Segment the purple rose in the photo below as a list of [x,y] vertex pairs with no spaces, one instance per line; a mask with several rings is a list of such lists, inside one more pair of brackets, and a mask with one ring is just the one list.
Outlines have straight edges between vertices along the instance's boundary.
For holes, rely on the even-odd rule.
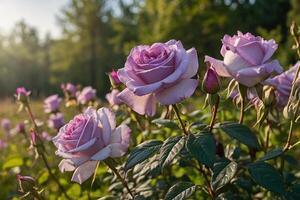
[[116,128],[116,121],[114,113],[106,108],[102,108],[97,111],[90,106],[85,112],[74,117],[74,119],[60,129],[58,135],[53,138],[53,142],[58,149],[56,153],[64,158],[59,165],[59,167],[62,172],[67,171],[75,171],[71,180],[81,184],[93,174],[97,164],[97,161],[105,159],[109,157],[118,157],[122,156],[126,153],[129,146],[131,129],[126,125],[122,124]]
[[124,68],[118,70],[118,74],[120,81],[124,83],[127,88],[120,93],[118,97],[135,111],[140,114],[144,114],[152,116],[155,114],[156,104],[157,101],[164,105],[175,104],[191,96],[198,85],[198,80],[193,77],[197,74],[198,68],[198,62],[197,53],[194,48],[187,50],[185,50],[180,41],[171,40],[165,43],[155,43],[151,46],[143,45],[138,46],[132,49],[128,57]]
[[225,35],[222,41],[221,55],[223,56],[223,61],[215,59],[209,56],[205,56],[205,61],[211,63],[214,67],[219,75],[225,77],[230,77],[234,79],[238,82],[248,87],[252,87],[268,78],[273,75],[282,73],[283,69],[282,68],[277,60],[269,60],[277,48],[277,45],[273,39],[269,40],[264,40],[263,38],[254,36],[250,33],[244,34],[238,31],[238,35],[231,36]]
[[[278,107],[283,108],[288,102],[292,86],[293,80],[295,76],[297,69],[300,65],[300,61],[298,61],[293,67],[283,73],[272,78],[268,79],[264,82],[264,84],[272,86],[276,89],[275,92],[277,104]],[[300,78],[298,78],[296,82],[296,86],[299,87],[300,87]]]
[[7,132],[9,132],[11,129],[11,121],[8,119],[5,118],[1,120],[1,125],[3,129]]
[[77,99],[80,104],[85,104],[89,102],[90,101],[94,100],[96,97],[96,90],[89,86],[84,88],[83,89],[80,93],[78,93]]
[[57,113],[55,114],[51,114],[48,121],[48,126],[51,128],[59,129],[60,128],[65,124],[64,122],[64,118],[62,113]]
[[52,95],[48,97],[44,100],[44,109],[46,113],[50,113],[57,112],[59,109],[60,104],[62,100],[57,94],[53,95]]
[[68,95],[72,96],[70,97],[75,97],[76,95],[77,90],[76,86],[71,83],[65,83],[67,84],[62,84],[61,87],[63,91],[68,93]]
[[109,93],[105,95],[107,96],[105,96],[111,107],[112,106],[113,106],[121,104],[122,102],[117,95],[119,94],[119,90],[115,89],[114,89]]

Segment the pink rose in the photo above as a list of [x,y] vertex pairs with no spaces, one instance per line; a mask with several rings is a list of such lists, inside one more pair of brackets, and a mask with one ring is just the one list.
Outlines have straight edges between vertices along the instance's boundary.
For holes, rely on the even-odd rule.
[[83,88],[83,90],[79,93],[78,94],[77,99],[80,104],[86,104],[90,101],[94,100],[96,97],[96,90],[94,89],[90,86]]
[[57,94],[53,95],[52,95],[48,97],[44,100],[44,109],[46,113],[50,113],[57,112],[59,109],[60,104],[62,100]]
[[93,174],[98,160],[104,160],[109,157],[118,157],[122,156],[126,153],[129,146],[130,138],[130,129],[126,124],[122,124],[116,128],[116,121],[114,113],[106,108],[102,108],[97,111],[90,106],[85,112],[74,117],[74,119],[60,129],[58,135],[53,138],[53,142],[58,149],[56,153],[64,158],[59,165],[59,167],[62,172],[67,171],[75,171],[71,180],[81,184]]
[[144,114],[152,116],[155,114],[156,104],[157,100],[160,104],[166,105],[175,104],[191,96],[198,85],[198,80],[194,78],[198,70],[198,62],[197,53],[194,48],[187,50],[185,50],[180,41],[171,40],[165,43],[155,43],[151,46],[143,45],[138,46],[132,49],[128,57],[124,68],[118,70],[118,74],[120,81],[124,83],[127,88],[120,93],[118,97],[135,111],[140,114]]
[[215,59],[209,56],[205,56],[205,62],[210,62],[216,70],[219,75],[225,77],[230,77],[234,79],[238,82],[248,87],[252,87],[268,78],[273,75],[282,73],[283,69],[282,68],[277,60],[269,60],[277,48],[277,45],[273,39],[269,40],[264,40],[263,38],[254,36],[250,33],[244,34],[238,31],[238,35],[231,36],[225,35],[222,41],[221,55],[223,56],[223,61]]
[[113,106],[121,104],[122,102],[117,95],[119,94],[119,90],[115,89],[114,89],[109,93],[105,95],[107,96],[105,96],[111,107],[112,106]]

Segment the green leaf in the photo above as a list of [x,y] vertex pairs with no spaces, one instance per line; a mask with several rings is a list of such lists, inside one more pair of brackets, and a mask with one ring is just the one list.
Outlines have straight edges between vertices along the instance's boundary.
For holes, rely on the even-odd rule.
[[299,200],[300,198],[300,184],[296,184],[292,186],[285,196],[286,199],[289,200]]
[[49,177],[49,173],[46,169],[40,176],[38,179],[38,183],[41,184],[45,183],[48,179]]
[[225,158],[221,159],[214,164],[213,171],[212,179],[211,181],[214,191],[217,191],[223,187],[230,182],[235,175],[237,171],[237,167],[238,167],[237,163],[233,161],[231,161]]
[[160,126],[166,127],[172,129],[178,129],[178,125],[173,120],[167,119],[161,119],[160,118],[152,120],[152,123],[154,123]]
[[273,167],[269,164],[264,162],[258,162],[248,165],[248,170],[253,180],[258,184],[268,190],[279,194],[284,194],[284,184],[283,179],[280,173]]
[[126,171],[130,169],[136,165],[137,164],[142,162],[153,155],[154,154],[159,150],[162,144],[162,141],[156,140],[149,140],[139,145],[135,148],[134,148],[129,156],[127,161],[125,165],[125,169]]
[[220,128],[231,137],[250,147],[254,148],[258,150],[260,149],[260,146],[257,138],[255,134],[253,134],[251,130],[246,126],[241,124],[235,123],[222,123],[221,125],[220,123]]
[[12,158],[8,160],[4,163],[2,167],[3,169],[4,170],[15,167],[20,166],[24,165],[23,164],[23,159],[20,157],[15,157],[13,158]]
[[212,168],[215,161],[216,153],[216,148],[214,139],[212,135],[208,133],[209,134],[200,134],[196,135],[192,134],[189,134],[187,142],[187,148],[190,153],[201,163],[206,165]]
[[171,137],[166,140],[162,146],[160,150],[160,163],[161,169],[164,169],[168,164],[172,162],[172,161],[175,157],[181,150],[184,146],[185,140],[185,138],[181,136],[174,136],[176,137]]
[[276,158],[277,157],[282,155],[283,154],[283,150],[281,148],[275,149],[268,152],[258,161],[265,161]]
[[193,194],[197,186],[192,183],[188,182],[179,182],[171,187],[168,191],[165,197],[165,200],[182,200],[187,198]]

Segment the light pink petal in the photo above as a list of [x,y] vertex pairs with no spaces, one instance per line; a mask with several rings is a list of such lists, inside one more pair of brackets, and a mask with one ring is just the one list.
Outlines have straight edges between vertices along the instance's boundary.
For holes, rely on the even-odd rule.
[[72,178],[71,180],[80,184],[81,184],[93,175],[96,167],[97,165],[97,161],[88,161],[78,167],[73,174]]
[[111,153],[111,149],[110,146],[108,146],[104,148],[99,151],[91,157],[91,160],[103,160],[109,157],[110,153]]
[[61,172],[70,171],[74,171],[75,169],[74,163],[69,159],[63,159],[59,164],[58,166]]
[[282,73],[283,69],[282,68],[277,60],[273,60],[273,61],[263,65],[255,67],[251,67],[240,70],[237,74],[235,78],[238,82],[248,87],[252,87],[271,76],[274,75],[281,73]]
[[173,86],[165,89],[159,92],[155,93],[155,95],[157,99],[161,104],[165,105],[169,105],[178,103],[187,98],[191,96],[194,92],[198,85],[198,80],[194,79],[184,79],[177,83]]
[[110,141],[111,145],[113,143],[123,143],[127,145],[128,147],[129,145],[130,139],[130,135],[131,129],[125,124],[121,124],[121,125],[117,127],[113,133],[111,139],[111,143]]
[[260,65],[262,63],[264,56],[264,51],[261,46],[261,42],[255,41],[254,41],[238,47],[236,49],[237,53],[244,59],[249,63],[256,66],[256,65]]
[[223,61],[215,59],[211,57],[207,56],[205,56],[205,60],[203,61],[208,62],[212,63],[211,64],[214,68],[219,76],[226,77],[231,77],[230,73],[227,70],[223,63]]
[[187,51],[188,59],[189,59],[189,63],[187,71],[183,74],[182,79],[191,78],[197,74],[198,68],[199,66],[197,53],[196,49],[192,48]]
[[136,112],[141,115],[145,115],[145,114],[149,116],[154,116],[156,111],[156,100],[153,94],[150,94],[142,96],[138,96],[136,95],[128,89],[127,88],[120,92],[118,96],[125,104],[126,104]]

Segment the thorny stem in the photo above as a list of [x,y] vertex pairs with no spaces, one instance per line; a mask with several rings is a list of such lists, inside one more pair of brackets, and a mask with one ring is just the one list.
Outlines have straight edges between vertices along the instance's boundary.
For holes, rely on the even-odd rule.
[[244,97],[241,97],[241,101],[240,116],[239,123],[242,124],[243,124],[244,117],[245,103]]
[[217,113],[219,102],[220,97],[217,95],[217,98],[216,103],[217,104],[213,105],[212,110],[212,116],[211,121],[209,126],[210,128],[209,127],[209,132],[211,132],[215,123]]
[[185,126],[180,116],[180,113],[178,107],[177,108],[176,104],[173,104],[172,106],[177,118],[178,118],[179,121],[181,125],[181,127],[185,135],[188,135],[189,134],[188,131],[187,131]]
[[213,200],[215,195],[212,188],[210,184],[210,182],[208,178],[206,173],[205,172],[202,168],[203,167],[199,167],[198,169],[199,171],[204,177],[207,187],[209,193]]
[[107,160],[104,160],[104,162],[114,173],[119,179],[125,187],[129,193],[132,198],[133,200],[134,198],[134,196],[127,183],[125,180],[120,174],[113,164]]

